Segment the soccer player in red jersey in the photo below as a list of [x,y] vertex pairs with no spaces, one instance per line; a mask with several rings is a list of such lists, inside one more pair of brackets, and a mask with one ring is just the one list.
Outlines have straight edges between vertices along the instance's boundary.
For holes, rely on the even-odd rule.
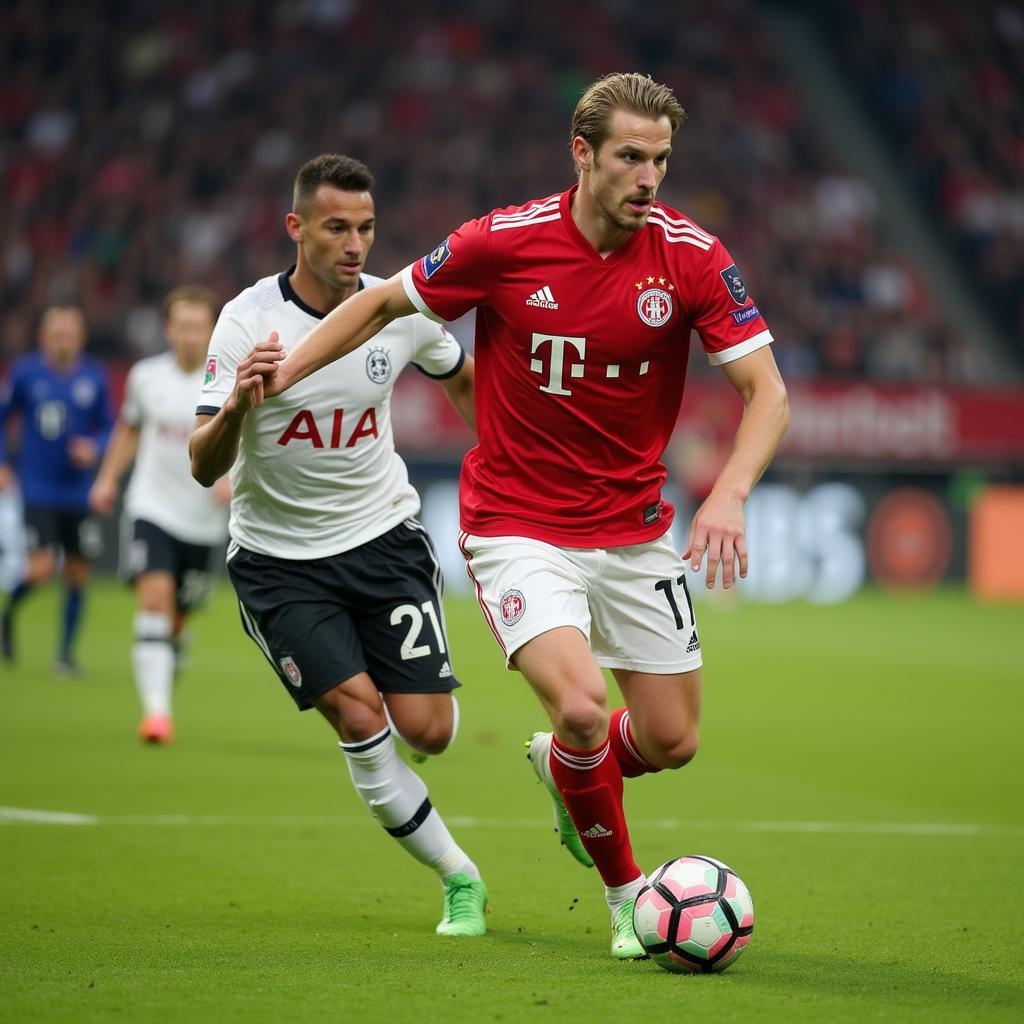
[[[777,448],[788,421],[787,393],[770,350],[771,335],[731,256],[719,240],[655,199],[684,111],[669,89],[640,74],[612,74],[590,85],[576,108],[569,137],[579,182],[568,191],[465,223],[427,255],[382,285],[358,294],[331,312],[279,366],[271,350],[264,365],[265,395],[274,395],[364,342],[392,320],[418,311],[438,320],[451,320],[476,307],[476,403],[479,443],[465,458],[461,481],[461,546],[485,616],[510,665],[525,675],[551,719],[553,733],[535,733],[528,756],[553,798],[562,840],[579,861],[599,868],[612,916],[612,956],[626,960],[643,954],[632,928],[632,908],[644,877],[633,856],[622,806],[623,779],[689,763],[697,750],[701,656],[683,560],[697,572],[706,555],[705,585],[729,587],[747,572],[743,503]],[[691,524],[688,549],[680,559],[667,538],[674,510],[661,496],[667,473],[660,459],[676,422],[684,385],[691,331],[695,329],[712,364],[720,366],[746,405],[731,454]],[[612,670],[626,703],[609,715],[602,667]]]

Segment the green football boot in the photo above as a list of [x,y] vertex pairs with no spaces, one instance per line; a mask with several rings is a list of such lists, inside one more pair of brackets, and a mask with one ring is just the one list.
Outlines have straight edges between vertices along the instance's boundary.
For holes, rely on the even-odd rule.
[[612,931],[611,956],[616,959],[623,960],[644,959],[648,955],[643,948],[636,935],[633,920],[636,896],[620,906],[617,910],[612,912],[611,925]]
[[567,810],[551,774],[549,760],[552,733],[537,731],[525,745],[528,749],[527,756],[539,780],[546,788],[552,801],[554,816],[554,829],[559,834],[561,843],[577,862],[588,868],[595,865],[583,845],[578,832]]
[[437,934],[449,936],[480,936],[486,933],[485,913],[488,900],[487,890],[482,880],[475,880],[460,872],[448,877],[444,883],[444,915],[436,930]]

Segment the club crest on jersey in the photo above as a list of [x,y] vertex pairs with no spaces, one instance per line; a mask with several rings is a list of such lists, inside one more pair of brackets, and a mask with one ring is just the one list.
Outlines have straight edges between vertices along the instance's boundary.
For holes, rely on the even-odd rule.
[[422,259],[422,268],[424,276],[428,280],[447,260],[451,256],[451,251],[448,237],[443,242],[437,245],[433,251]]
[[502,593],[500,597],[500,612],[503,623],[508,626],[514,625],[522,616],[525,610],[525,598],[520,590],[513,588]]
[[206,386],[214,382],[217,376],[218,360],[216,354],[207,358],[205,371],[203,385]]
[[748,297],[746,285],[735,263],[719,272],[732,300],[739,306],[746,305]]
[[652,287],[642,292],[637,298],[637,311],[640,318],[647,325],[653,327],[660,327],[669,321],[673,312],[672,296],[666,291],[658,287]]
[[366,361],[366,371],[370,380],[377,384],[384,384],[389,380],[392,374],[392,366],[388,352],[384,347],[370,347]]
[[283,674],[291,685],[297,688],[301,686],[302,678],[300,670],[292,657],[287,656],[279,659],[280,668]]

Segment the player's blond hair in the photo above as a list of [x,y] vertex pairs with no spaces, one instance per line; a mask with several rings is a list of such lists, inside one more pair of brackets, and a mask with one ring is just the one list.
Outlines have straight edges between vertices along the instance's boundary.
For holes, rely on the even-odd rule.
[[595,152],[610,134],[612,117],[615,111],[622,110],[655,120],[664,116],[669,119],[673,135],[688,116],[669,86],[654,82],[650,76],[637,73],[611,73],[600,78],[590,85],[579,100],[572,118],[569,142],[571,147],[574,139],[579,136],[586,140]]
[[220,309],[220,304],[216,295],[212,290],[204,286],[192,284],[187,284],[178,287],[171,291],[163,300],[163,313],[165,320],[169,319],[173,306],[180,302],[198,305],[204,305],[208,308],[212,320],[216,322]]

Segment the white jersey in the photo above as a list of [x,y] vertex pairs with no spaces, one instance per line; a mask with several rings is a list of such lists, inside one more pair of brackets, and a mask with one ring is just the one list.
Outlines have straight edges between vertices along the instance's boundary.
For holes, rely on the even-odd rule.
[[[464,363],[465,351],[442,326],[417,313],[394,321],[362,346],[249,412],[243,424],[238,456],[232,468],[231,538],[244,548],[278,558],[306,560],[342,553],[372,540],[419,511],[419,496],[409,482],[405,464],[395,451],[389,410],[394,380],[410,362],[436,380],[454,376]],[[284,350],[289,352],[323,317],[294,294],[288,272],[261,280],[224,306],[213,335],[197,414],[215,414],[234,388],[237,366],[257,342],[277,331]],[[378,284],[382,279],[362,274],[360,287]]]
[[120,415],[127,424],[140,429],[139,444],[134,467],[125,498],[125,509],[130,518],[147,520],[180,541],[211,546],[223,542],[227,534],[227,509],[214,502],[211,492],[199,485],[191,475],[187,446],[194,424],[195,398],[202,384],[203,366],[189,373],[179,367],[172,353],[168,352],[136,362],[127,376],[125,395]]

